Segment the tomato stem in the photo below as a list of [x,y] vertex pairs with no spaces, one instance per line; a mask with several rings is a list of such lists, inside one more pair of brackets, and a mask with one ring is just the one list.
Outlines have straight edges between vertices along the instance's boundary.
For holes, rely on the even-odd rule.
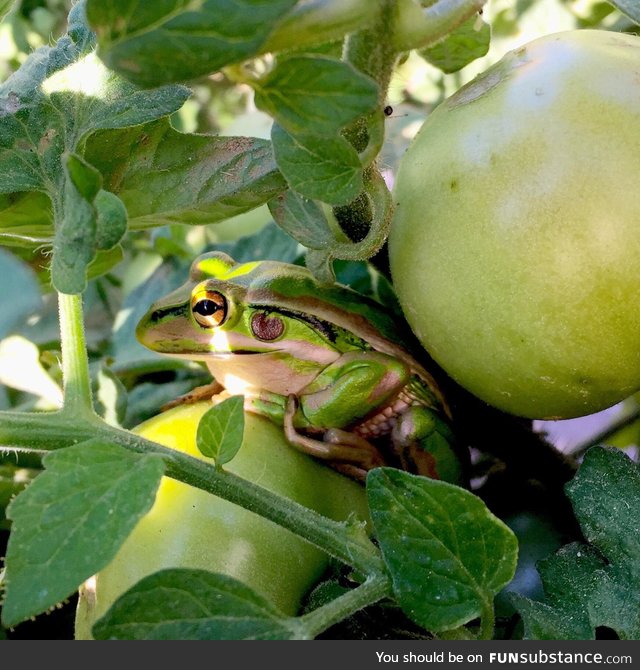
[[62,413],[70,417],[94,415],[88,360],[85,341],[82,313],[82,296],[58,293],[61,341],[64,401]]
[[363,584],[309,613],[299,617],[298,621],[302,627],[301,639],[312,639],[333,625],[341,621],[367,606],[375,603],[384,598],[391,596],[391,586],[389,578],[385,575],[376,575],[366,580]]
[[288,529],[325,552],[366,575],[383,574],[384,568],[379,553],[367,536],[365,531],[348,524],[334,521],[286,498],[282,497],[227,471],[219,471],[212,465],[129,432],[109,425],[96,415],[72,418],[62,411],[45,413],[0,412],[0,445],[0,453],[13,454],[20,450],[39,453],[72,445],[94,438],[101,438],[135,452],[159,455],[165,460],[167,476],[218,496],[256,513]]

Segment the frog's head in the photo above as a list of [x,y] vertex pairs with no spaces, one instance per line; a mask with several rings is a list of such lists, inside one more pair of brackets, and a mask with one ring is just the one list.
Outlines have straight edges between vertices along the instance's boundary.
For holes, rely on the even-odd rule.
[[[189,280],[186,284],[154,303],[138,324],[136,335],[140,342],[156,352],[198,360],[221,355],[295,351],[302,358],[320,359],[333,358],[335,354],[327,352],[327,335],[315,324],[279,309],[278,300],[273,298],[270,289],[272,277],[282,272],[282,268],[295,268],[286,264],[264,261],[260,262],[238,263],[224,253],[214,252],[198,257],[192,265]],[[265,298],[256,303],[257,296]]]

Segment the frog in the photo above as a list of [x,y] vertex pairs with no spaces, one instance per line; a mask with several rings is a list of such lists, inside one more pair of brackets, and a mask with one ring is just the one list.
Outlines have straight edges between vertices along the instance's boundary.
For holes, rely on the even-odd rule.
[[187,283],[152,304],[135,328],[138,341],[156,353],[204,363],[215,381],[186,395],[186,402],[208,397],[223,389],[228,395],[244,395],[244,410],[263,416],[282,427],[288,443],[296,449],[328,462],[333,468],[362,481],[372,468],[389,465],[421,475],[460,484],[463,478],[463,462],[451,425],[451,411],[435,379],[411,351],[407,338],[401,334],[394,310],[343,285],[320,283],[306,267],[273,260],[237,262],[225,252],[212,251],[193,260]]

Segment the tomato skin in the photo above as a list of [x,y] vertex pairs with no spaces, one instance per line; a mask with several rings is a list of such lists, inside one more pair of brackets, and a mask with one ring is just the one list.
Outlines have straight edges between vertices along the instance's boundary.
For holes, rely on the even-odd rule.
[[[329,565],[327,556],[289,531],[245,509],[165,476],[162,481],[153,507],[136,527],[111,563],[95,577],[95,591],[82,588],[76,619],[76,638],[89,639],[91,626],[102,616],[118,596],[146,575],[167,567],[187,567],[225,573],[242,581],[272,601],[286,614],[295,615],[302,598]],[[242,447],[236,456],[225,468],[247,479],[337,520],[344,520],[352,513],[367,520],[365,488],[298,452],[286,442],[281,430],[266,419],[247,413],[245,417],[245,435]],[[193,405],[184,405],[164,413],[140,425],[134,432],[172,448],[206,460],[196,448],[195,437],[198,421],[211,404],[204,402]]]
[[430,354],[457,382],[488,403],[510,413],[533,418],[567,418],[595,412],[631,395],[640,385],[640,200],[637,196],[640,169],[640,38],[606,31],[583,30],[544,36],[507,55],[497,64],[434,110],[402,159],[395,186],[396,209],[389,242],[392,278],[409,324]]

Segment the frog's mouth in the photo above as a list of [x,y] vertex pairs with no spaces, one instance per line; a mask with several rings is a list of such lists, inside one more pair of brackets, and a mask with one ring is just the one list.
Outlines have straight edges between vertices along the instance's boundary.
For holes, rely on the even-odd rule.
[[183,345],[179,345],[174,342],[163,343],[155,341],[153,349],[158,353],[174,357],[202,361],[207,358],[224,359],[229,359],[240,356],[265,356],[282,353],[286,350],[280,349],[274,349],[258,351],[243,349],[231,351],[214,351],[204,348],[187,348]]

